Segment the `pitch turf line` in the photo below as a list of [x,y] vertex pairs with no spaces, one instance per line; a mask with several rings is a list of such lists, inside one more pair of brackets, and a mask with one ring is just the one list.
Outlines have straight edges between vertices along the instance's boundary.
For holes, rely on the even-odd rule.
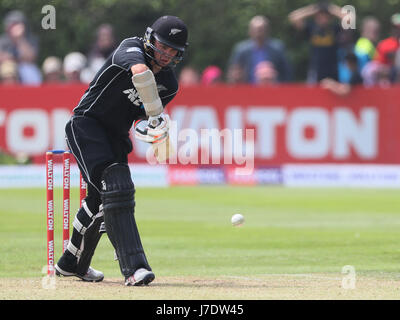
[[400,299],[399,281],[358,276],[355,289],[343,289],[337,277],[326,274],[316,274],[311,277],[304,277],[304,275],[275,275],[261,276],[255,279],[232,278],[228,276],[215,278],[209,277],[160,277],[147,287],[125,287],[121,278],[106,279],[99,283],[89,283],[69,278],[57,278],[55,289],[42,289],[42,279],[35,278],[23,279],[0,279],[0,299],[32,300],[69,299],[79,300],[83,299],[128,300],[168,300],[172,298],[176,300],[204,300],[208,299],[217,300],[221,299],[234,300],[300,300],[304,299],[311,300],[362,299],[372,300],[379,299]]

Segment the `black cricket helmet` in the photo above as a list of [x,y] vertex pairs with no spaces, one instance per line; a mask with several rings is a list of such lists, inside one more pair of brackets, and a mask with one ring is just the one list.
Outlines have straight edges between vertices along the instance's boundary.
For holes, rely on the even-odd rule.
[[184,22],[176,16],[162,16],[155,21],[152,26],[147,28],[144,37],[144,46],[147,56],[149,57],[157,63],[156,59],[154,57],[154,51],[158,52],[161,54],[165,54],[154,46],[154,39],[161,43],[178,51],[175,57],[171,57],[172,60],[168,67],[175,67],[183,59],[183,55],[188,44],[187,42],[188,34],[187,28]]

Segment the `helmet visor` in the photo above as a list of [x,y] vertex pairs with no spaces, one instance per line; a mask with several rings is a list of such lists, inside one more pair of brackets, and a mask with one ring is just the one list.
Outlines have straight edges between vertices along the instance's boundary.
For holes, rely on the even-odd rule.
[[161,43],[162,43],[167,46],[177,50],[183,53],[185,51],[185,47],[184,46],[180,46],[169,41],[161,37],[156,33],[153,34],[153,35],[155,39]]

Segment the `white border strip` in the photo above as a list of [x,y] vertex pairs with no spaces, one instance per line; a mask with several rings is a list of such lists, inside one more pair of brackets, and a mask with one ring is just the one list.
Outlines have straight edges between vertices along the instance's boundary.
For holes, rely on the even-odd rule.
[[[400,165],[371,165],[329,164],[288,164],[282,166],[283,185],[290,187],[336,187],[379,188],[400,188]],[[45,165],[19,165],[12,166],[8,165],[6,166],[0,166],[0,188],[21,188],[38,187],[45,188]],[[144,164],[130,164],[130,169],[135,186],[142,187],[164,187],[168,186],[168,166],[152,166]],[[56,164],[54,168],[54,184],[58,187],[62,187],[62,164]],[[71,165],[71,187],[79,187],[79,173],[77,165]]]
[[400,188],[400,165],[375,165],[329,164],[306,164],[300,165],[294,164],[282,165],[283,183],[285,186],[296,187],[350,187],[373,188]]
[[[45,164],[41,165],[4,165],[0,166],[0,189],[9,188],[34,188],[38,187],[42,188],[46,188],[46,179]],[[141,187],[164,187],[168,186],[167,171],[167,167],[165,166],[135,165],[130,164],[130,167],[132,178],[136,186]],[[78,166],[75,164],[70,167],[71,178],[70,176],[71,187],[79,187],[79,171]],[[62,187],[62,164],[55,164],[54,169],[54,187]]]

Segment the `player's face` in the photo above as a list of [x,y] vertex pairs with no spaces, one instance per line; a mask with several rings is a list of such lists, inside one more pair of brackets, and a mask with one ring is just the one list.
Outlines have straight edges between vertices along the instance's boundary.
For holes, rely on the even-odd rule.
[[175,57],[178,52],[177,50],[167,46],[162,43],[161,43],[156,40],[154,44],[155,46],[158,50],[154,50],[154,57],[159,65],[164,67],[171,63],[173,58]]

